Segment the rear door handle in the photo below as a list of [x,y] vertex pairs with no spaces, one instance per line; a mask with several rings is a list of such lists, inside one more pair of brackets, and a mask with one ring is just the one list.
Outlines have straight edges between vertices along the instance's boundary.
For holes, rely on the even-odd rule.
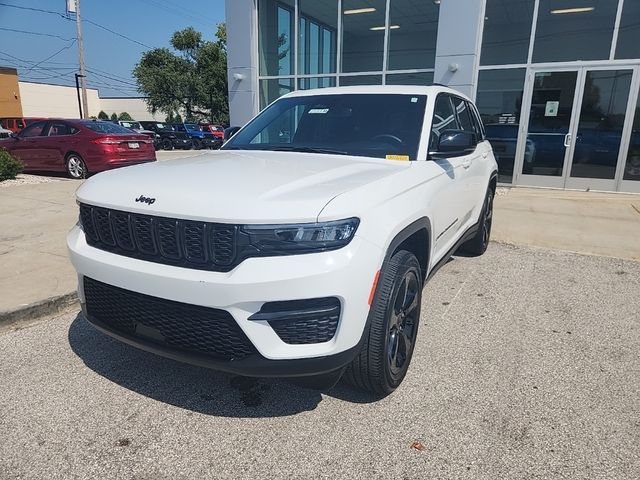
[[569,133],[567,133],[564,138],[564,145],[565,147],[569,147],[570,146],[571,138],[571,134]]

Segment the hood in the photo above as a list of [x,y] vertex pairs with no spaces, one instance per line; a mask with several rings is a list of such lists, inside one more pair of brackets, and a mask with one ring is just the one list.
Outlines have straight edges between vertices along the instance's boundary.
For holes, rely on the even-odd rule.
[[[79,201],[105,207],[162,216],[230,223],[259,223],[314,222],[325,205],[336,196],[366,184],[408,169],[410,162],[398,162],[347,156],[290,152],[250,151],[216,151],[187,158],[143,164],[101,173],[87,180],[76,192]],[[156,199],[151,204],[134,201],[141,196]]]

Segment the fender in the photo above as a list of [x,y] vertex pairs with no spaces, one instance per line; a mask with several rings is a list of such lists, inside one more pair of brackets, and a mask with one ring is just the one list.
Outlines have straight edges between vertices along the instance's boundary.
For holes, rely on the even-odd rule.
[[387,247],[381,268],[383,268],[389,261],[393,253],[400,244],[417,232],[424,229],[427,231],[428,243],[426,246],[426,271],[422,272],[423,281],[426,281],[429,265],[429,261],[431,257],[432,231],[432,227],[429,218],[425,217],[421,217],[404,228],[395,236]]

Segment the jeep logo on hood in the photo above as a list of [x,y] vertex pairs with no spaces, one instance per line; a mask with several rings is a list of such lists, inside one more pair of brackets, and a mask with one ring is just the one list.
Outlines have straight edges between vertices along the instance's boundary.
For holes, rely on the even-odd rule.
[[156,200],[155,198],[145,197],[144,195],[140,195],[139,197],[134,200],[137,202],[145,203],[149,205],[153,204]]

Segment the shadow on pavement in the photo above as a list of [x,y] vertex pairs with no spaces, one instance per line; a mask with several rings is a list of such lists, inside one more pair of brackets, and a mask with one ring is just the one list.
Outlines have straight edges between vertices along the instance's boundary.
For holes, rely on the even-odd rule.
[[[287,416],[315,409],[322,399],[321,392],[301,387],[281,379],[263,379],[235,376],[212,370],[181,363],[140,350],[115,340],[93,328],[79,312],[68,331],[69,344],[76,355],[92,370],[103,377],[125,388],[158,401],[196,412],[216,416],[250,418]],[[356,403],[376,402],[380,398],[357,390],[340,382],[336,387],[322,393],[343,400]]]

